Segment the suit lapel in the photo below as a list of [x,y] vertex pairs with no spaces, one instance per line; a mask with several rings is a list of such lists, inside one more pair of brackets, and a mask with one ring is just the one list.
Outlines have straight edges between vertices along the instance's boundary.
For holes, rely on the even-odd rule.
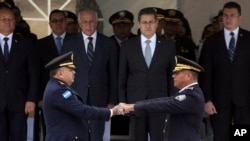
[[143,64],[144,67],[146,67],[144,68],[148,70],[149,69],[146,63],[142,48],[141,41],[141,36],[139,36],[135,37],[139,39],[137,40],[136,41],[136,42],[134,46],[135,51],[134,52],[137,57],[138,55],[138,58],[141,63],[137,63],[139,64]]
[[161,51],[161,41],[157,35],[156,40],[156,44],[154,53],[152,57],[152,62],[151,60],[150,68],[154,67],[153,66],[156,62],[156,61],[160,55],[159,55]]
[[11,45],[11,47],[8,61],[9,63],[13,55],[17,50],[18,48],[18,44],[19,40],[17,36],[14,34],[13,35]]
[[53,53],[53,55],[58,56],[59,55],[57,49],[54,39],[53,35],[51,34],[49,37],[49,44],[51,45],[45,48],[48,48],[48,52],[49,51]]
[[98,57],[102,55],[101,52],[102,54],[103,44],[103,39],[99,33],[97,33],[96,41],[94,47],[95,45],[94,55],[93,56],[92,69],[96,63],[95,63],[98,58]]
[[77,38],[78,43],[76,43],[77,46],[81,46],[76,48],[77,51],[80,55],[81,56],[83,61],[84,61],[85,66],[89,68],[87,57],[87,53],[86,52],[84,40],[82,34],[83,33],[78,33],[79,36],[77,36],[78,40]]
[[4,62],[4,56],[1,45],[0,44],[1,53],[0,57],[3,62]]
[[219,34],[221,34],[217,37],[219,37],[216,42],[217,42],[220,44],[218,45],[219,49],[220,53],[221,51],[222,56],[221,57],[226,59],[228,63],[232,63],[231,62],[228,51],[227,44],[225,39],[224,30],[221,30]]

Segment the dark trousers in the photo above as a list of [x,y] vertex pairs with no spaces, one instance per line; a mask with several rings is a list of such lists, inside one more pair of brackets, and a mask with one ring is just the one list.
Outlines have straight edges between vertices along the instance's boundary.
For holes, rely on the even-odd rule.
[[36,108],[34,122],[34,141],[42,141],[40,140],[42,135],[43,138],[43,141],[45,141],[46,129],[45,122],[43,114],[43,110],[37,107]]
[[104,132],[105,126],[105,121],[101,120],[91,120],[90,122],[89,120],[90,132],[90,141],[102,141],[103,139]]
[[131,129],[132,141],[148,141],[148,135],[150,136],[150,140],[153,141],[161,141],[164,139],[163,136],[163,132],[165,121],[166,116],[164,115],[153,115],[155,116],[150,116],[136,117],[132,116],[130,120],[131,125]]
[[16,112],[10,111],[8,107],[6,106],[3,111],[0,111],[0,140],[3,141],[27,141],[27,116],[24,112],[24,109],[23,112]]
[[226,107],[216,107],[217,113],[217,114],[211,116],[211,122],[213,130],[214,136],[214,141],[229,141],[230,139],[230,125],[232,125],[232,123],[237,124],[250,124],[250,109],[247,107],[237,107],[233,105]]

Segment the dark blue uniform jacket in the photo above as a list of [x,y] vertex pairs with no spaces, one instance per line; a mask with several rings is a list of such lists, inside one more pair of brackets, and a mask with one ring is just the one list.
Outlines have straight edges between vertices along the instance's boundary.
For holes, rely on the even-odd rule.
[[166,120],[166,124],[164,132],[166,141],[201,141],[200,132],[199,134],[204,108],[204,97],[202,92],[197,83],[187,88],[183,91],[171,97],[161,98],[136,103],[135,108],[135,116],[141,116],[147,114],[159,114],[164,113],[169,116]]
[[43,101],[43,107],[46,126],[47,133],[46,134],[46,141],[71,141],[75,140],[82,141],[89,141],[89,134],[88,121],[86,121],[90,119],[95,120],[109,120],[110,116],[110,110],[106,108],[98,108],[89,106],[84,103],[76,92],[75,92],[69,87],[62,82],[56,79],[51,78],[48,83],[45,90]]

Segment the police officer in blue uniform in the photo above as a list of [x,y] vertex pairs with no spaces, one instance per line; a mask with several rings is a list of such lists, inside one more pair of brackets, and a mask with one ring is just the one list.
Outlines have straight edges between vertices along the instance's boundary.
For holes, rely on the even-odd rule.
[[175,69],[174,67],[173,74],[174,86],[180,90],[174,95],[175,96],[170,97],[154,99],[143,101],[136,102],[136,104],[129,104],[119,103],[120,108],[118,109],[124,111],[124,113],[128,113],[133,112],[133,116],[143,116],[149,114],[160,114],[165,113],[167,116],[165,127],[163,131],[165,136],[164,139],[168,141],[201,141],[200,133],[199,133],[203,115],[204,107],[204,97],[202,91],[197,83],[198,75],[203,69],[202,67],[193,61],[192,61],[178,55],[176,58],[177,63]]
[[110,109],[106,108],[99,108],[91,106],[86,105],[82,99],[70,86],[74,81],[75,71],[76,67],[73,63],[73,55],[71,51],[67,53],[62,55],[55,58],[45,66],[50,69],[50,79],[46,87],[44,94],[44,102],[43,106],[46,128],[47,133],[46,136],[46,141],[71,141],[75,140],[82,141],[90,141],[89,135],[88,120],[109,120],[112,115],[118,114],[117,108]]

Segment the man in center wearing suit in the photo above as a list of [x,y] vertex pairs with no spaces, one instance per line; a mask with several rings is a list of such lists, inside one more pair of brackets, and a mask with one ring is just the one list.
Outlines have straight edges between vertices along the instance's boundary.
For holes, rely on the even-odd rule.
[[[73,83],[72,87],[76,89],[83,99],[88,105],[100,107],[107,107],[111,108],[117,100],[117,61],[117,49],[113,40],[100,33],[97,32],[96,29],[98,22],[98,18],[97,13],[95,10],[88,8],[83,8],[79,13],[78,21],[82,32],[71,36],[64,41],[63,52],[74,51],[74,62],[77,67],[75,78],[75,82]],[[105,121],[89,121],[90,129],[91,141],[102,141],[103,139]]]
[[[158,23],[156,12],[153,8],[145,8],[140,11],[138,17],[138,25],[141,31],[141,35],[134,38],[130,39],[123,43],[120,51],[119,70],[118,88],[119,94],[119,101],[127,103],[135,103],[136,101],[149,99],[169,96],[171,91],[173,87],[173,83],[171,77],[173,68],[175,64],[174,58],[175,54],[175,49],[173,43],[160,36],[156,35],[156,31]],[[165,115],[152,115],[144,117],[131,117],[131,123],[132,141],[148,141],[148,133],[151,141],[158,141],[163,140],[163,132],[165,119]]]
[[250,82],[249,84],[250,76],[249,72],[250,68],[250,46],[249,48],[250,40],[250,32],[243,29],[239,27],[242,18],[241,13],[241,8],[239,4],[235,2],[229,2],[224,5],[223,10],[223,19],[224,29],[218,32],[211,36],[205,41],[200,57],[200,64],[204,67],[205,71],[200,75],[200,84],[204,94],[206,102],[205,106],[205,110],[211,117],[211,122],[213,130],[214,136],[214,141],[229,141],[230,137],[230,125],[235,124],[250,124],[250,112],[249,108],[250,104]]
[[[39,95],[39,99],[38,106],[36,110],[35,121],[35,126],[34,137],[37,141],[38,140],[40,131],[38,130],[42,129],[44,137],[46,133],[44,120],[43,116],[42,105],[43,101],[42,101],[44,90],[49,79],[49,70],[44,67],[49,61],[56,57],[61,53],[63,42],[64,39],[69,36],[66,32],[67,23],[66,18],[64,11],[63,11],[56,9],[51,11],[49,18],[49,24],[51,28],[52,32],[51,34],[38,40],[36,44],[36,47],[38,51],[40,64],[40,71],[41,69],[40,78],[40,83],[41,85]],[[39,123],[39,121],[42,121],[42,124]],[[59,37],[62,39],[57,39]],[[41,115],[38,114],[40,113]],[[39,126],[42,125],[41,127]]]

